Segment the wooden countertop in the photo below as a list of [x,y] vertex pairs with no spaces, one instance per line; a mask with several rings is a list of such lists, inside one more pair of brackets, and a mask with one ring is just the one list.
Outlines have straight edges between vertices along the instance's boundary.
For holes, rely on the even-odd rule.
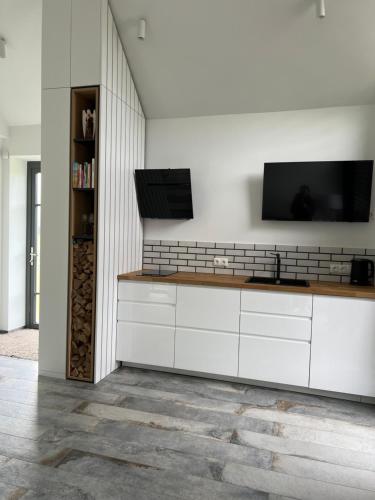
[[156,276],[141,276],[137,275],[141,271],[118,275],[118,281],[127,280],[149,282],[154,282],[178,284],[208,286],[215,286],[233,288],[287,292],[348,297],[375,299],[375,286],[355,286],[348,284],[331,283],[315,281],[310,281],[310,286],[306,287],[262,284],[256,284],[246,283],[247,277],[213,274],[178,272],[172,275],[164,277]]

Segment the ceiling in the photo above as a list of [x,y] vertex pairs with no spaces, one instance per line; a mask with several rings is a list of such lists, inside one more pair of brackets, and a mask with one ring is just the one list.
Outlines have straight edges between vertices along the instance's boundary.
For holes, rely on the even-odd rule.
[[[326,0],[327,18],[317,18],[317,0],[110,0],[114,15],[147,117],[156,118],[305,109],[320,107],[375,103],[375,0]],[[147,20],[147,37],[144,42],[137,39],[137,21],[140,17]]]
[[0,59],[0,115],[9,126],[39,124],[41,120],[41,34],[42,12],[42,0],[0,0],[0,36],[7,40],[7,59]]

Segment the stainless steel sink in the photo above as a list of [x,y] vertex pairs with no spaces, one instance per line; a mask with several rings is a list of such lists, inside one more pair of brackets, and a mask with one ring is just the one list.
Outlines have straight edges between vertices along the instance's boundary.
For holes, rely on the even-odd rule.
[[279,279],[267,277],[250,277],[245,283],[262,284],[269,284],[277,286],[281,285],[286,286],[309,287],[310,285],[307,280],[295,279],[287,279],[281,278]]

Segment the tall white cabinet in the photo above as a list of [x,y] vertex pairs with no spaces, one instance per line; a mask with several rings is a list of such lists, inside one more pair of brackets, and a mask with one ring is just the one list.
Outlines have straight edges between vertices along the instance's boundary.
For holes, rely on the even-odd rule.
[[311,375],[310,388],[375,397],[375,300],[322,296],[314,296],[313,302],[314,312],[311,357]]
[[41,280],[40,374],[66,378],[67,312],[68,283],[67,268],[68,256],[69,186],[69,171],[70,89],[74,88],[100,86],[100,120],[97,137],[99,143],[98,180],[97,282],[96,287],[95,365],[94,382],[99,381],[116,368],[117,275],[141,268],[143,233],[137,206],[133,170],[144,168],[145,118],[108,0],[43,0],[42,79],[43,92],[42,149],[42,178],[43,202],[41,236],[42,241]]

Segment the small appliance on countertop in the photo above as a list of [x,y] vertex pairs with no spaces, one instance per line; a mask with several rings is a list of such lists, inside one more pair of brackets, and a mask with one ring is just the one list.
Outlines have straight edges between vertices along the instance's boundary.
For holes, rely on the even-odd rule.
[[176,274],[176,271],[162,270],[143,270],[138,273],[137,272],[137,276],[159,276],[164,277]]
[[374,262],[369,259],[360,259],[354,258],[351,262],[352,267],[351,268],[351,276],[350,283],[353,285],[366,286],[370,286],[374,284]]

